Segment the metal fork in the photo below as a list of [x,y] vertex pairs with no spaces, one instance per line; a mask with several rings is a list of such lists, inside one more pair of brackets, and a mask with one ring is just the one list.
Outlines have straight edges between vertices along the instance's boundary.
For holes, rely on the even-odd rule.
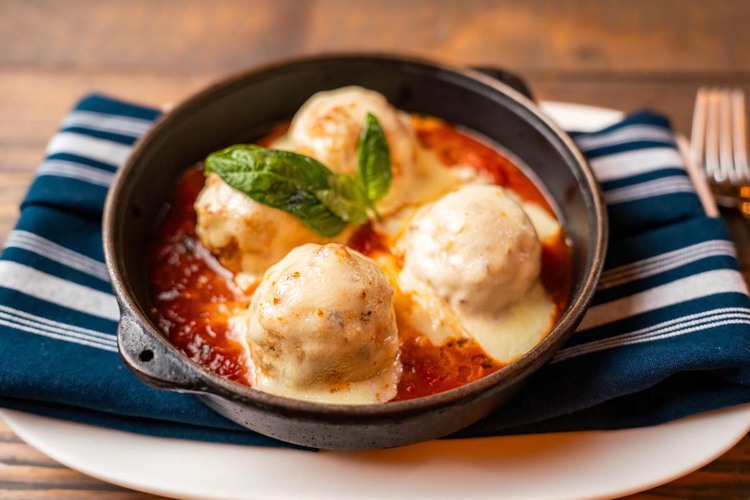
[[750,225],[750,168],[748,164],[747,145],[746,141],[747,123],[744,92],[740,89],[704,88],[699,89],[696,97],[691,136],[691,158],[697,164],[703,166],[712,191],[719,205],[738,210]]

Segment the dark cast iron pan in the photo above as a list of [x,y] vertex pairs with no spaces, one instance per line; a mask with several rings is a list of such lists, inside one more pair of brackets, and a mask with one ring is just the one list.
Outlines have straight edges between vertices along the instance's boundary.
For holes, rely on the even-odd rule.
[[[368,449],[393,447],[444,436],[482,419],[509,399],[527,377],[545,363],[574,331],[592,297],[603,264],[607,233],[606,213],[592,172],[568,136],[540,112],[522,81],[506,72],[488,69],[483,73],[410,58],[379,55],[336,55],[299,59],[258,68],[224,80],[191,97],[162,118],[136,146],[126,165],[121,169],[109,193],[104,216],[103,230],[106,261],[121,311],[118,338],[120,352],[127,365],[146,383],[157,388],[195,394],[202,402],[229,419],[255,431],[284,441],[312,447],[335,449]],[[303,102],[315,92],[357,84],[384,94],[393,105],[406,111],[433,115],[479,132],[507,148],[536,173],[559,210],[573,246],[573,276],[570,302],[554,329],[528,353],[506,367],[478,381],[435,395],[401,402],[359,406],[332,405],[299,401],[264,393],[220,377],[193,362],[171,345],[158,329],[149,314],[148,253],[166,203],[183,171],[212,152],[238,142],[252,141],[270,130],[273,124],[290,119]]]

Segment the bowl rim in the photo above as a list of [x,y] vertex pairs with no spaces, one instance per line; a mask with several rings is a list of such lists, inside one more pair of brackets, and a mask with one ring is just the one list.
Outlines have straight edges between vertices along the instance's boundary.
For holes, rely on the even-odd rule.
[[[572,334],[575,327],[582,318],[592,298],[603,267],[608,238],[608,218],[600,188],[589,165],[570,137],[538,108],[537,104],[510,86],[476,70],[417,57],[377,52],[338,53],[339,52],[288,58],[238,71],[216,81],[188,97],[159,117],[148,131],[135,144],[126,162],[117,172],[106,198],[102,228],[105,261],[122,316],[131,315],[141,328],[172,355],[179,357],[204,382],[200,389],[174,387],[167,389],[222,397],[237,402],[270,408],[290,414],[332,417],[385,417],[397,414],[409,414],[452,404],[459,400],[475,399],[494,387],[512,385],[517,375],[542,358],[544,363],[553,355],[557,347]],[[327,62],[336,60],[376,60],[428,67],[475,81],[505,95],[519,104],[554,135],[578,166],[582,177],[577,184],[586,186],[591,197],[589,211],[594,220],[588,222],[595,239],[588,269],[578,295],[572,297],[562,315],[549,332],[527,352],[499,370],[468,384],[435,394],[401,401],[360,405],[332,404],[293,399],[264,392],[224,378],[191,360],[174,346],[155,325],[128,288],[119,250],[122,242],[117,242],[115,223],[122,204],[118,203],[132,172],[140,162],[144,150],[175,122],[202,106],[203,102],[249,79],[299,65]],[[130,369],[139,370],[125,360]]]

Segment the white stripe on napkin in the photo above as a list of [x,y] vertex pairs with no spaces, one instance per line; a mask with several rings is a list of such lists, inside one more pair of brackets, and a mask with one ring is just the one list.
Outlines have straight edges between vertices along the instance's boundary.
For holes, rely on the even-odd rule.
[[615,180],[668,168],[683,168],[683,160],[675,149],[667,147],[650,148],[619,153],[593,159],[589,162],[593,169],[596,177],[600,182]]
[[73,111],[62,121],[62,128],[73,127],[78,127],[129,136],[135,138],[140,137],[149,129],[153,122],[149,120],[145,120],[121,115],[114,115],[88,111]]
[[607,191],[603,193],[606,202],[611,205],[621,203],[650,198],[661,195],[673,194],[681,192],[694,193],[695,189],[689,178],[685,176],[670,176]]
[[10,321],[0,318],[0,325],[29,333],[47,337],[52,339],[66,341],[113,352],[117,352],[117,347],[103,344],[83,339],[75,339],[47,331]]
[[59,153],[66,153],[86,157],[110,165],[117,167],[124,163],[131,151],[131,147],[108,140],[93,137],[78,133],[68,132],[60,132],[53,137],[48,146],[47,151],[48,155]]
[[76,252],[42,237],[30,232],[21,230],[13,230],[6,240],[5,247],[13,247],[23,249],[100,279],[100,280],[108,282],[109,278],[108,272],[105,264],[90,257]]
[[576,144],[583,150],[590,150],[610,146],[628,143],[636,141],[644,141],[665,142],[671,144],[674,140],[672,133],[660,126],[636,124],[616,129],[606,133],[601,133],[596,135],[579,137],[575,139]]
[[660,323],[638,330],[562,349],[552,358],[552,364],[585,354],[621,346],[661,340],[711,328],[732,324],[750,324],[750,309],[744,308],[722,308],[681,317]]
[[47,160],[37,169],[37,176],[47,175],[52,176],[65,177],[87,182],[91,184],[107,187],[111,184],[114,178],[114,174],[97,168],[77,163],[60,160]]
[[115,345],[117,341],[115,335],[103,333],[98,331],[85,328],[75,325],[56,321],[4,305],[0,305],[0,312],[37,323],[60,330],[68,331],[93,338],[109,344]]
[[622,266],[610,269],[602,273],[598,288],[600,290],[608,289],[618,285],[662,273],[709,257],[720,256],[736,257],[735,250],[731,242],[724,240],[710,240],[683,248],[644,259]]
[[49,302],[94,316],[114,321],[119,321],[119,308],[113,295],[74,283],[11,261],[0,261],[0,286],[14,290],[34,297]]
[[606,303],[590,307],[578,328],[578,332],[620,320],[641,313],[651,311],[690,300],[714,294],[734,292],[747,294],[747,288],[741,275],[737,271],[723,269],[704,272],[690,276],[625,297]]
[[6,325],[29,332],[57,339],[85,345],[111,351],[117,351],[117,341],[115,336],[47,319],[5,306],[0,305],[0,318]]

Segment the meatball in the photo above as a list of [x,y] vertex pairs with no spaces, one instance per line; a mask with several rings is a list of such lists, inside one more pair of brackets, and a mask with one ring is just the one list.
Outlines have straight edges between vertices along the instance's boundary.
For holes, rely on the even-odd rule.
[[210,174],[203,189],[195,202],[197,217],[196,232],[204,246],[218,258],[222,265],[234,273],[242,273],[251,281],[259,279],[267,268],[277,262],[293,248],[307,242],[322,242],[326,240],[309,231],[296,217],[281,210],[257,202],[241,192],[229,186],[217,174]]
[[407,201],[410,185],[413,181],[417,150],[416,136],[409,117],[391,106],[382,94],[359,87],[345,87],[340,89],[315,94],[299,109],[291,124],[288,137],[291,148],[297,152],[313,157],[335,171],[352,175],[356,174],[358,145],[368,111],[376,116],[384,131],[389,147],[392,166],[393,179],[389,194],[378,204],[383,212],[393,211]]
[[402,369],[399,359],[399,343],[393,301],[394,292],[385,275],[373,260],[340,244],[307,244],[296,248],[267,271],[247,312],[247,336],[251,361],[252,385],[259,390],[296,399],[339,404],[368,404],[388,401],[395,396]]
[[473,184],[448,194],[436,202],[421,209],[409,224],[399,245],[404,257],[403,271],[399,279],[402,288],[409,289],[412,282],[423,282],[462,316],[495,315],[522,298],[538,279],[541,267],[541,246],[533,226],[521,207],[498,186]]

